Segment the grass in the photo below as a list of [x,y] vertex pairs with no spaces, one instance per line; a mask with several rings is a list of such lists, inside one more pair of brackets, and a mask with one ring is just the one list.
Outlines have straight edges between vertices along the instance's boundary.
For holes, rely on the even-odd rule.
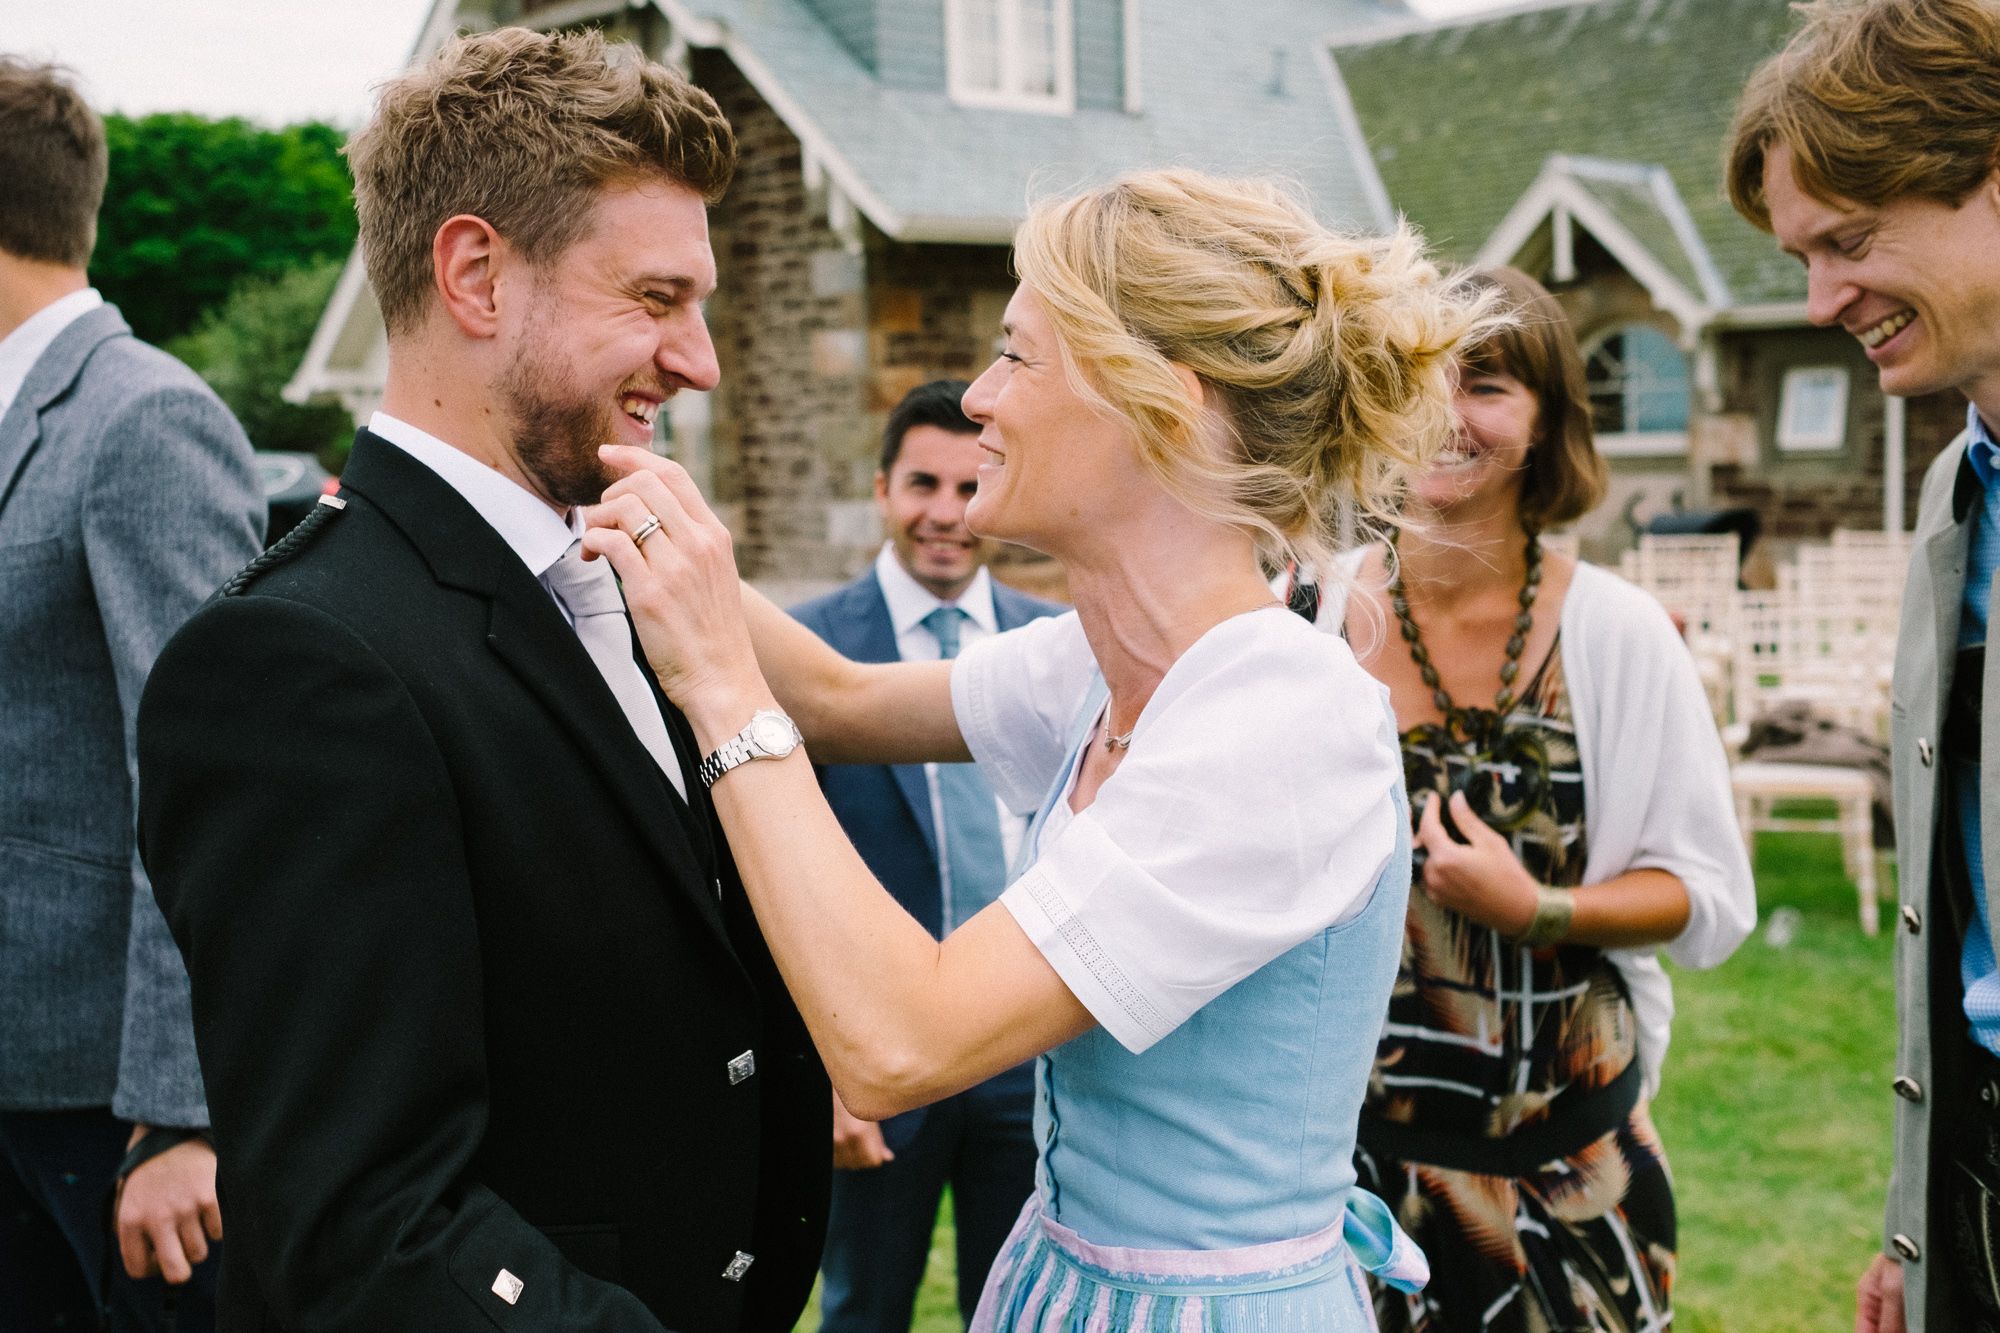
[[1790,905],[1803,917],[1791,946],[1775,950],[1760,931],[1722,968],[1706,973],[1677,972],[1674,1038],[1655,1115],[1675,1173],[1680,1226],[1680,1260],[1675,1328],[1682,1333],[1799,1333],[1852,1327],[1855,1281],[1880,1242],[1882,1210],[1890,1167],[1894,1039],[1893,932],[1899,928],[1890,891],[1881,934],[1871,940],[1860,934],[1854,889],[1843,874],[1836,841],[1823,835],[1764,834],[1756,863],[1761,913]]
[[[1890,1159],[1894,1009],[1891,952],[1896,921],[1892,890],[1884,888],[1883,932],[1871,941],[1860,934],[1854,888],[1844,875],[1835,839],[1818,835],[1764,834],[1756,863],[1761,914],[1791,906],[1802,917],[1790,946],[1774,949],[1761,929],[1721,969],[1675,973],[1677,1012],[1656,1118],[1675,1175],[1680,1230],[1676,1333],[1819,1333],[1853,1326],[1853,1284],[1877,1246]],[[942,1211],[912,1333],[957,1333],[949,1207]],[[816,1304],[798,1327],[806,1333],[819,1327]]]

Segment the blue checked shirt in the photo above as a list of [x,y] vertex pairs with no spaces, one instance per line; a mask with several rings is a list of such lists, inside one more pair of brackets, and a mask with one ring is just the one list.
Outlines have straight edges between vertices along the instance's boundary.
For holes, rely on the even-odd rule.
[[[1957,759],[1952,766],[1951,778],[1977,923],[1967,931],[1960,958],[1965,1011],[1973,1039],[1986,1049],[2000,1055],[2000,969],[1992,944],[1982,858],[1980,771],[1978,763]],[[1973,405],[1968,412],[1971,439],[1967,458],[1983,489],[1971,542],[1958,639],[1960,649],[1987,642],[1987,614],[1995,572],[2000,560],[2000,447]]]

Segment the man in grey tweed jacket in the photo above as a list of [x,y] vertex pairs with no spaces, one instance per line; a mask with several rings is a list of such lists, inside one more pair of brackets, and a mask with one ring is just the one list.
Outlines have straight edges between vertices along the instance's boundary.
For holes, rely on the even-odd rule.
[[[220,1235],[212,1149],[192,1132],[208,1123],[191,1030],[187,975],[134,853],[134,723],[142,686],[163,642],[224,580],[258,553],[265,518],[249,445],[230,413],[188,368],[137,339],[84,276],[107,172],[103,128],[76,92],[52,69],[0,56],[0,457],[0,1015],[0,1333],[57,1328],[195,1329],[213,1306],[208,1244]],[[164,1287],[201,1276],[168,1302]]]

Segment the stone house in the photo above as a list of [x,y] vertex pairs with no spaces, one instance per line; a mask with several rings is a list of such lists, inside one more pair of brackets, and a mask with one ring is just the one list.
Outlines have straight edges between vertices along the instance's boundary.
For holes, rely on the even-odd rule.
[[[1326,58],[1331,36],[1409,17],[1399,0],[856,0],[437,0],[413,58],[424,56],[455,32],[518,23],[545,28],[595,24],[676,65],[715,97],[739,133],[741,168],[711,220],[720,286],[708,309],[723,374],[714,394],[681,393],[663,416],[659,446],[687,464],[730,520],[746,573],[783,584],[823,583],[856,572],[881,541],[870,495],[880,430],[889,408],[912,386],[938,376],[974,377],[991,358],[1009,294],[1008,241],[1032,194],[1101,180],[1125,168],[1177,164],[1224,172],[1280,172],[1299,182],[1328,221],[1379,229],[1392,217]],[[358,259],[351,259],[287,396],[336,396],[361,420],[379,398],[386,353],[380,319]],[[1022,562],[1010,577],[1036,583],[1033,562]]]
[[1806,322],[1804,269],[1730,209],[1721,186],[1723,147],[1739,93],[1753,67],[1782,46],[1794,17],[1778,0],[1561,0],[1512,8],[1444,26],[1409,24],[1334,43],[1331,54],[1386,194],[1451,261],[1514,264],[1546,282],[1570,313],[1587,359],[1601,447],[1613,467],[1609,500],[1578,526],[1589,554],[1609,559],[1630,540],[1630,523],[1674,507],[1749,506],[1779,549],[1838,527],[1909,526],[1923,469],[1964,424],[1964,399],[1949,394],[1905,402],[1881,395],[1873,369],[1853,337]]

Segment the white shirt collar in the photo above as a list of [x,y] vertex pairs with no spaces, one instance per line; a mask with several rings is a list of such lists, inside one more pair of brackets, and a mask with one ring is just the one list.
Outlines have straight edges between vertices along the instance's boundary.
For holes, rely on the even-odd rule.
[[4,417],[13,404],[32,369],[55,339],[78,318],[103,304],[102,296],[93,288],[87,287],[61,297],[35,313],[0,341],[0,417]]
[[925,617],[940,606],[957,605],[974,622],[990,633],[998,632],[990,575],[982,564],[972,581],[953,604],[943,601],[915,580],[896,558],[893,543],[885,542],[875,563],[875,572],[888,608],[893,628],[899,637],[921,624]]
[[422,463],[458,492],[513,550],[537,579],[559,560],[581,533],[580,512],[574,507],[565,521],[537,496],[498,471],[419,428],[378,410],[371,417],[367,429]]

